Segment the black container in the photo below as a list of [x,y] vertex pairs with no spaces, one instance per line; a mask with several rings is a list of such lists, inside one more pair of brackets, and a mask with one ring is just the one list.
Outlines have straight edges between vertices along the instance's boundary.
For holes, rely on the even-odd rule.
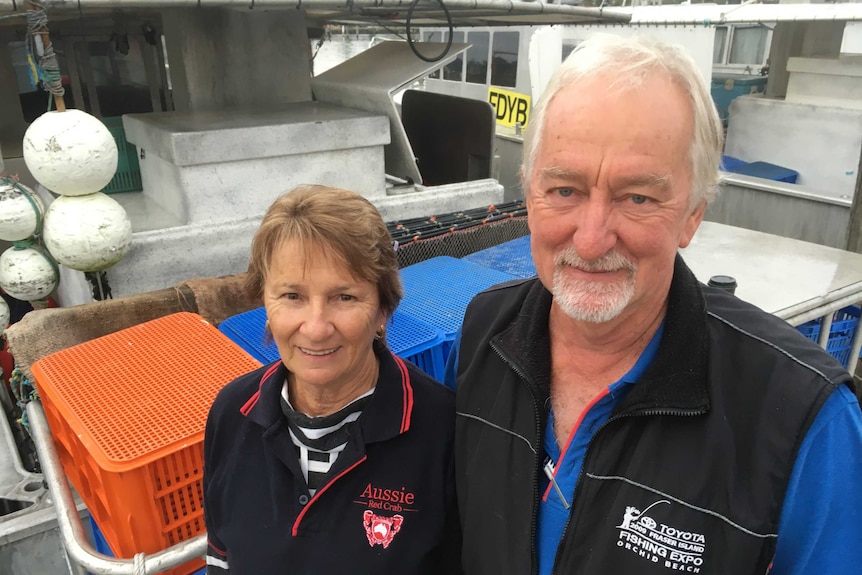
[[737,283],[734,277],[723,275],[715,275],[710,278],[707,285],[713,287],[724,290],[732,294],[734,294],[737,287]]

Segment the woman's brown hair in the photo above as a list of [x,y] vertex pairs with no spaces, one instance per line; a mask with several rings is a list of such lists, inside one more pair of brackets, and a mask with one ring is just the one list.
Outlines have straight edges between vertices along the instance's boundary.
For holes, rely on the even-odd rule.
[[267,210],[253,239],[245,288],[250,295],[261,298],[273,252],[286,240],[300,239],[306,251],[306,262],[315,255],[333,257],[348,268],[353,276],[377,286],[381,309],[386,317],[391,317],[403,295],[396,256],[390,235],[378,211],[367,199],[351,191],[319,185],[301,185],[279,197]]

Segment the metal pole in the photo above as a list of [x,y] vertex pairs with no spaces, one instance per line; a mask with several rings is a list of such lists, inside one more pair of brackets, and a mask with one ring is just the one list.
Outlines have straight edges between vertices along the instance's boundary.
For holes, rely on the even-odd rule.
[[[14,407],[14,403],[9,395],[9,394],[5,385],[0,385],[0,405],[7,413],[11,413]],[[0,377],[4,376],[3,375],[3,371],[4,370],[0,369]]]
[[833,321],[833,313],[829,313],[822,317],[822,318],[818,343],[822,348],[826,349],[828,344],[830,334]]
[[72,575],[89,575],[83,567],[75,563],[69,556],[69,555],[65,547],[61,550],[63,551],[63,555],[68,571]]
[[[38,399],[27,403],[26,409],[32,437],[37,450],[43,473],[57,511],[59,529],[66,552],[71,560],[95,575],[138,575],[134,560],[116,559],[97,553],[87,540],[57,453],[54,447],[44,411]],[[154,554],[145,556],[143,561],[145,574],[155,574],[180,565],[190,560],[203,557],[206,551],[206,535],[201,535]]]
[[860,154],[859,166],[856,172],[856,184],[854,190],[854,195],[847,228],[847,242],[846,249],[853,252],[862,253],[862,150]]
[[[630,14],[612,9],[583,7],[511,0],[446,0],[446,6],[451,10],[478,10],[486,8],[508,13],[555,14],[586,17],[610,21],[627,22],[632,18]],[[52,11],[63,10],[77,10],[79,5],[83,9],[113,9],[191,7],[234,7],[249,8],[248,0],[85,0],[71,2],[65,0],[44,0],[44,7]],[[255,7],[263,8],[282,7],[300,9],[340,9],[350,12],[367,8],[382,10],[386,8],[406,10],[407,4],[402,0],[255,0]],[[13,12],[21,10],[21,3],[14,0],[0,0],[0,12]]]
[[853,284],[830,293],[828,297],[817,298],[824,303],[818,305],[806,302],[777,311],[774,315],[788,322],[793,326],[797,326],[813,319],[819,318],[847,306],[856,304],[862,296],[862,282]]
[[860,351],[862,351],[862,317],[860,317],[856,329],[851,349],[848,365],[848,372],[854,376],[859,359]]

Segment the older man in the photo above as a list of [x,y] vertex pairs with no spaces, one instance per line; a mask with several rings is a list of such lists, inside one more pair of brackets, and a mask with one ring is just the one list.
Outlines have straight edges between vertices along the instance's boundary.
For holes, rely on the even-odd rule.
[[691,59],[674,47],[644,40],[607,38],[585,41],[562,66],[536,106],[526,139],[523,177],[537,278],[497,286],[477,296],[469,306],[447,375],[457,387],[456,470],[464,540],[464,565],[467,575],[584,574],[665,574],[677,571],[706,574],[858,574],[862,560],[862,418],[849,375],[825,353],[785,323],[725,293],[700,285],[676,252],[691,242],[717,184],[723,133],[708,90]]

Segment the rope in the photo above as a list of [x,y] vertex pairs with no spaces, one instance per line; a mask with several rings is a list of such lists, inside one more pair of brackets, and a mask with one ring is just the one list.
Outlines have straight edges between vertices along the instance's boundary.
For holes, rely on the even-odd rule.
[[43,298],[45,299],[33,300],[29,302],[35,311],[36,310],[47,309],[49,305],[49,302],[47,298]]
[[26,11],[26,18],[28,26],[27,35],[27,44],[28,58],[32,59],[38,55],[38,76],[37,81],[41,81],[45,89],[55,96],[61,97],[66,93],[62,85],[59,65],[52,44],[39,46],[35,37],[48,34],[48,17],[43,5],[36,0],[29,0],[30,4],[37,9]]
[[29,434],[29,424],[25,408],[29,402],[39,397],[37,389],[33,385],[26,377],[23,373],[20,367],[16,366],[10,375],[10,386],[17,405],[21,411],[21,417],[17,420]]
[[35,249],[38,245],[35,239],[31,236],[23,240],[12,241],[14,251],[15,250],[18,251],[31,248]]
[[145,553],[138,553],[134,555],[133,563],[134,567],[134,575],[146,575],[145,560]]
[[443,0],[435,0],[441,7],[445,15],[448,29],[448,38],[446,46],[439,55],[432,57],[428,57],[420,53],[415,45],[411,30],[411,25],[414,11],[421,0],[413,0],[408,9],[405,22],[407,38],[407,43],[415,55],[420,59],[426,62],[433,63],[442,60],[448,53],[452,46],[454,32],[452,18]]
[[318,40],[315,46],[314,51],[311,57],[312,62],[314,61],[319,51],[323,45],[326,40],[327,40],[328,32],[324,32]]

